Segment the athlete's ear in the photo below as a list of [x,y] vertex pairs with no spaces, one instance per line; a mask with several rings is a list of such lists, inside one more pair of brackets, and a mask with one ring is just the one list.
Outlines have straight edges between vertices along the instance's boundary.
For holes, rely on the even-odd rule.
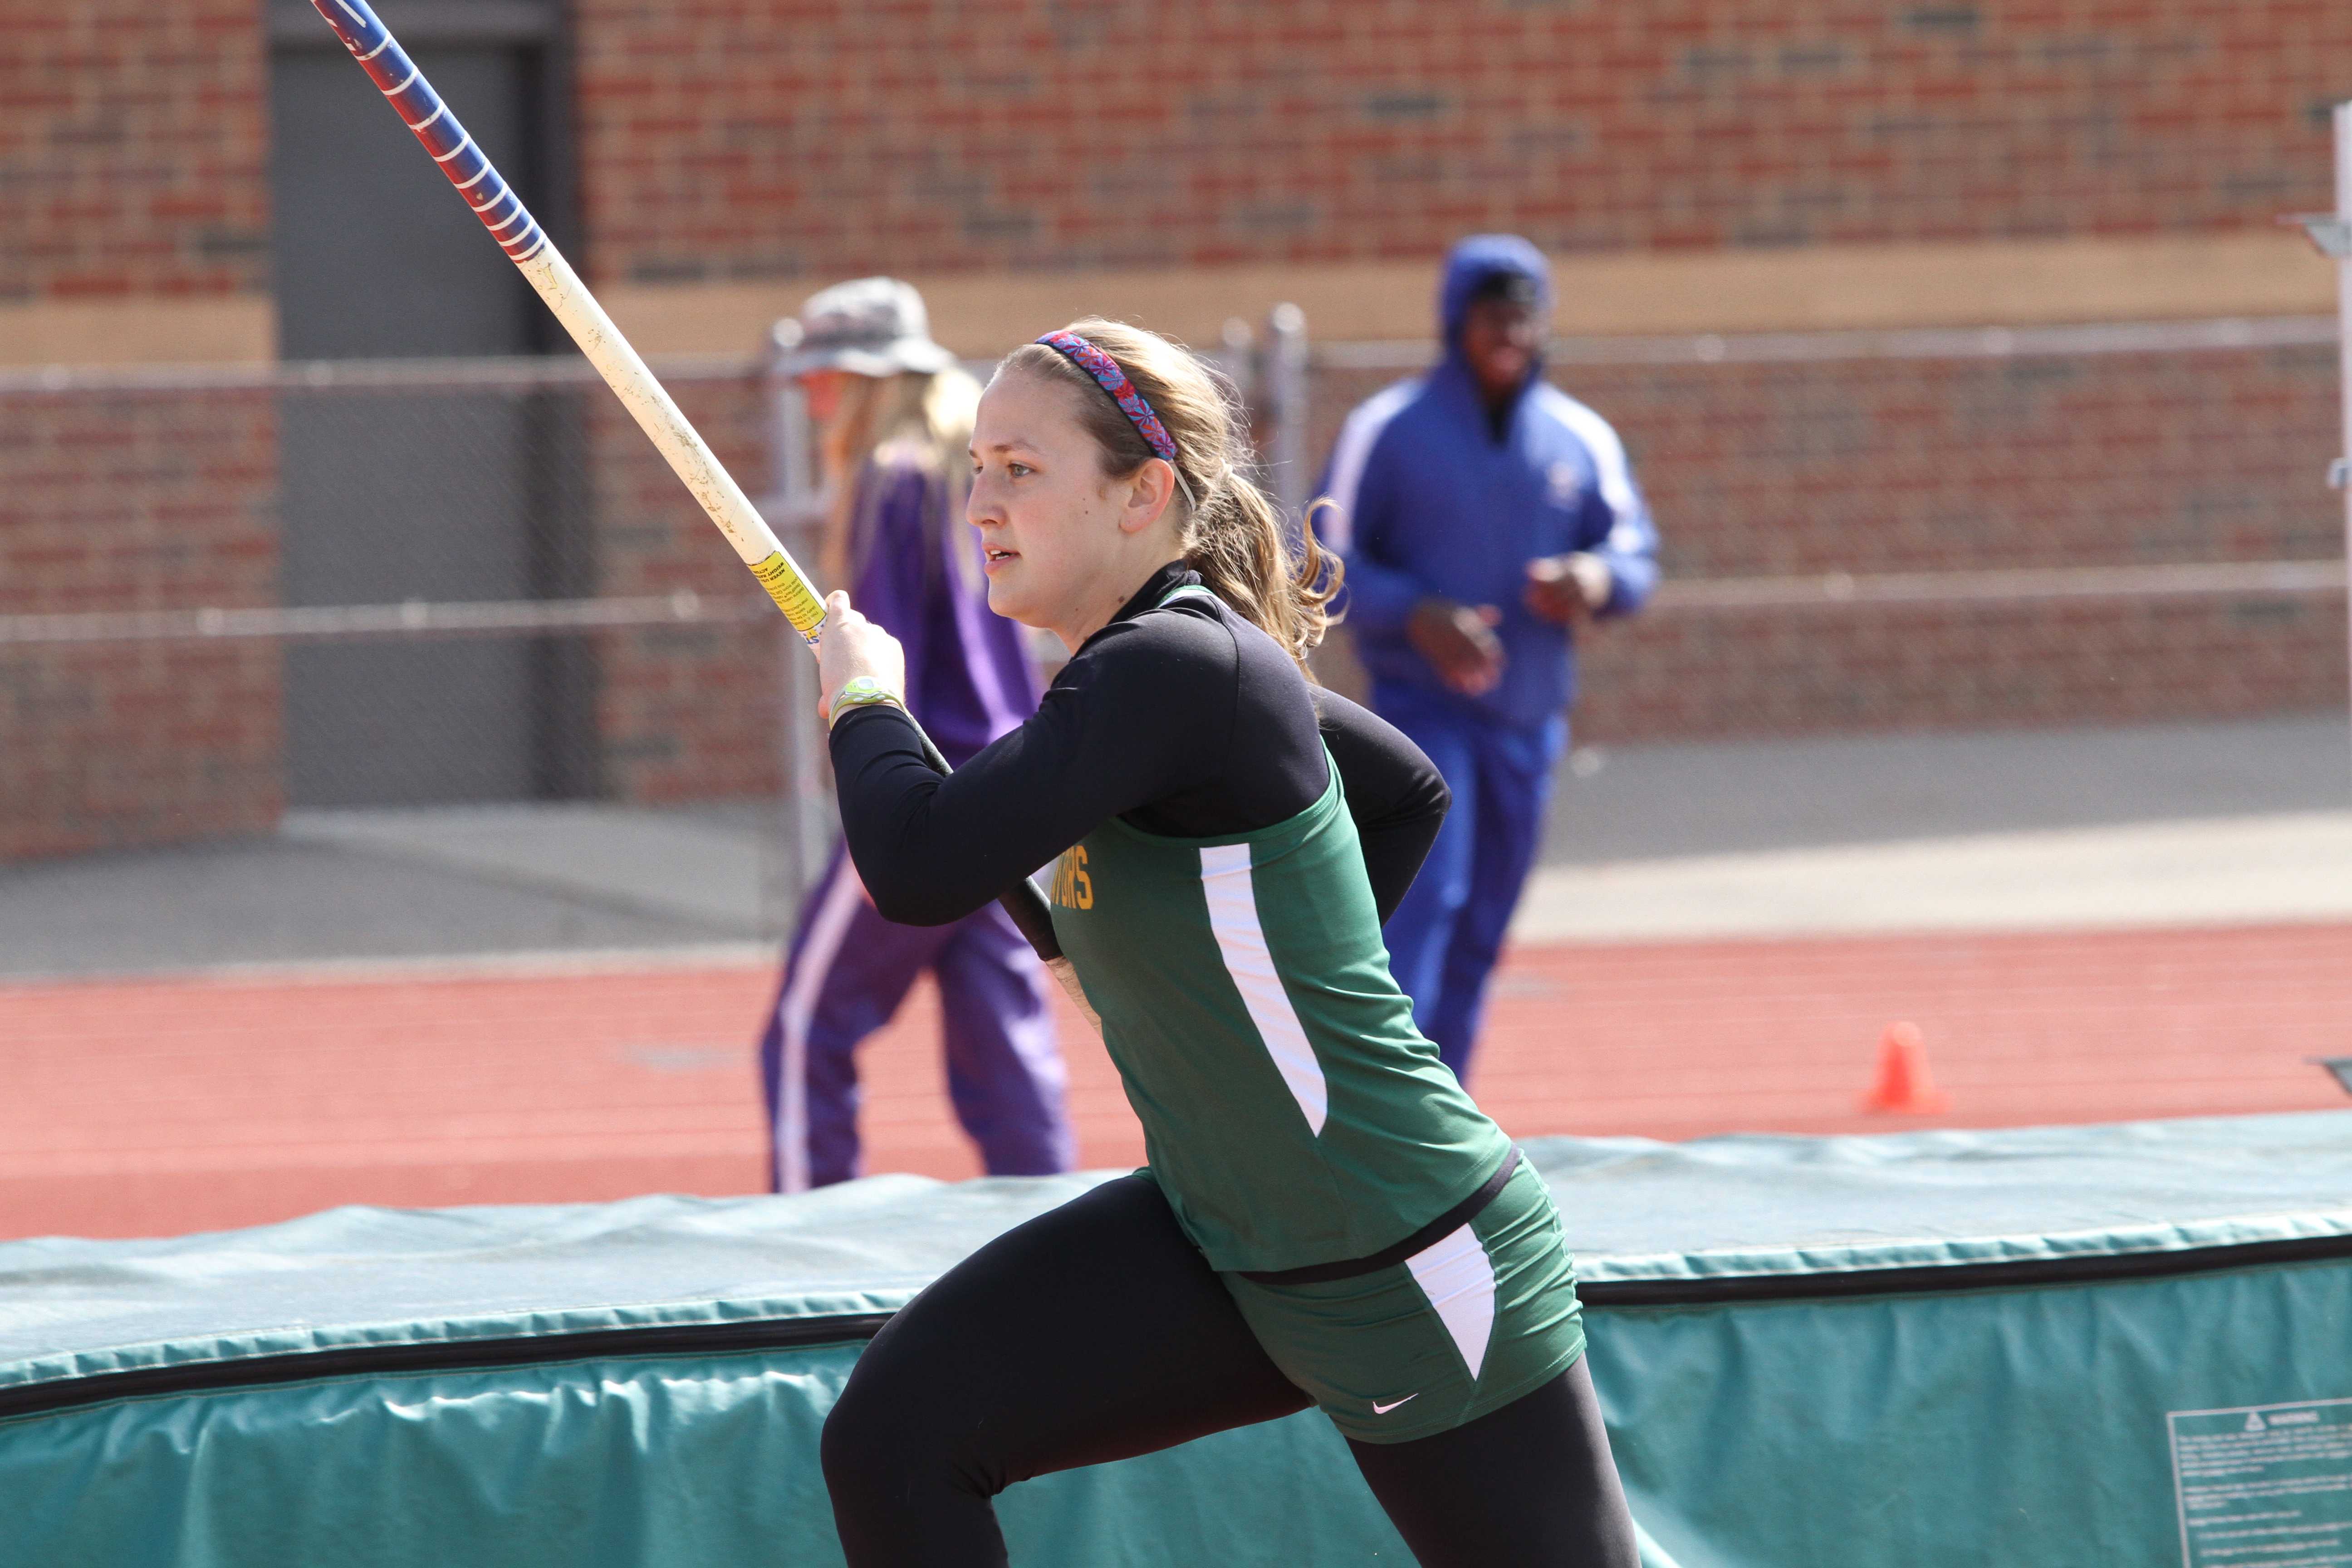
[[1146,460],[1127,480],[1128,493],[1119,521],[1121,531],[1135,535],[1152,526],[1166,513],[1175,492],[1175,471],[1171,463],[1155,457]]

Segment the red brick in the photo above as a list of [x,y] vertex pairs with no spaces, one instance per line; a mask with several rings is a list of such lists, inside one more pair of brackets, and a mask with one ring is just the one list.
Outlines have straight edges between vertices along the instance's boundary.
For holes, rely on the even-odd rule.
[[[8,540],[5,572],[0,572],[0,614],[270,605],[277,601],[277,538],[254,521],[274,512],[276,433],[268,394],[217,391],[200,394],[8,395],[0,398],[0,422],[20,438],[0,447],[0,537]],[[0,658],[0,861],[269,829],[282,809],[277,649],[266,644],[188,649],[123,643],[9,648]],[[136,454],[136,470],[121,472],[100,454]]]
[[[1557,248],[1683,248],[1835,239],[1853,242],[2267,227],[2277,210],[2325,203],[2327,144],[2305,109],[2341,89],[2352,64],[2352,14],[2273,0],[2222,7],[2179,0],[2093,17],[1990,4],[1965,38],[1906,32],[1876,8],[1838,10],[1774,0],[1717,22],[1651,6],[1557,15],[1497,0],[1372,12],[1339,0],[1212,3],[1169,14],[1147,39],[1122,24],[1075,27],[1054,0],[1013,0],[977,35],[964,11],[934,0],[884,26],[869,7],[753,3],[722,25],[693,6],[632,7],[600,0],[580,12],[583,195],[600,276],[662,275],[682,264],[731,275],[933,271],[1036,264],[1064,265],[1343,259],[1435,253],[1467,222],[1517,228]],[[941,182],[984,191],[1019,174],[1028,233],[971,233],[959,221],[907,223]],[[1316,214],[1299,228],[1236,234],[1234,210],[1296,192],[1317,193]],[[679,180],[677,171],[722,153],[736,184]],[[1236,81],[1251,95],[1202,114],[1201,95]],[[803,195],[805,171],[839,168],[854,177]],[[1174,170],[1163,183],[1131,179],[1139,155]],[[1115,215],[1095,205],[1105,188],[1124,195]],[[1361,210],[1329,198],[1349,191],[1370,198]],[[703,27],[725,29],[723,47],[698,41]],[[1277,120],[1304,133],[1268,139]]]

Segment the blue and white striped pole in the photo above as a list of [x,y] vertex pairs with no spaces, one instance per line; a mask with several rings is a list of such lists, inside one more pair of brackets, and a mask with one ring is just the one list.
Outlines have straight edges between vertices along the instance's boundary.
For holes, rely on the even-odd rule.
[[822,599],[810,580],[541,229],[540,225],[364,0],[312,0],[315,6],[510,259],[514,261],[803,638],[814,646],[824,623]]
[[[814,647],[824,625],[823,597],[526,208],[364,0],[311,0],[316,8],[564,327],[805,641]],[[1024,875],[999,899],[1010,918],[1081,1008],[1091,1014],[1068,961],[1063,957],[1043,895]],[[942,775],[950,769],[927,735],[922,741],[927,761]]]

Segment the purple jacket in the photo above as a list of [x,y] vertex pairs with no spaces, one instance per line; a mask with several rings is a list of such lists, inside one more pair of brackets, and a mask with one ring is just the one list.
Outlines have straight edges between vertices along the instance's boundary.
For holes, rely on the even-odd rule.
[[887,447],[860,470],[851,520],[853,601],[860,611],[899,639],[906,651],[909,708],[951,765],[960,765],[993,740],[1016,727],[1036,710],[1040,697],[1035,673],[1024,651],[1020,626],[988,608],[978,531],[966,524],[941,473]]

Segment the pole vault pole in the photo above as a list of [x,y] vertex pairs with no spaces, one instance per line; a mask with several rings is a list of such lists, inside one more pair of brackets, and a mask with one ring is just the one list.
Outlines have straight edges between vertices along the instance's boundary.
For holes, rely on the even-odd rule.
[[[313,5],[500,247],[521,271],[804,641],[814,647],[825,616],[817,589],[502,177],[364,0],[312,0]],[[1053,963],[1062,956],[1043,897],[1024,876],[999,900],[1040,957]],[[927,761],[943,775],[950,769],[927,735],[922,741]]]

